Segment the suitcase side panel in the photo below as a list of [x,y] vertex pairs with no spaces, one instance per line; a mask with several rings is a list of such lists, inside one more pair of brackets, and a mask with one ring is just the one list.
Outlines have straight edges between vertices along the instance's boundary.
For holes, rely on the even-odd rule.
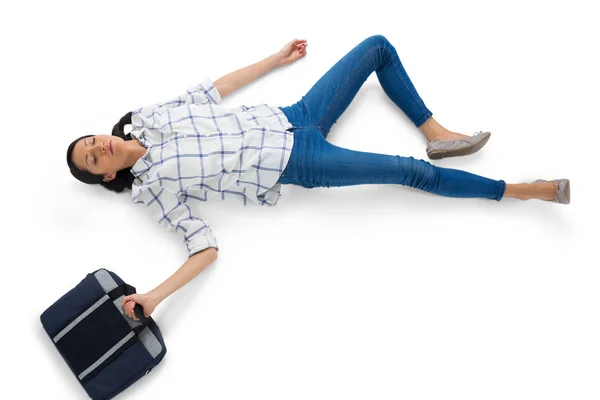
[[52,339],[55,336],[66,326],[78,316],[106,294],[93,275],[85,278],[76,286],[60,298],[42,313],[40,319],[45,330]]

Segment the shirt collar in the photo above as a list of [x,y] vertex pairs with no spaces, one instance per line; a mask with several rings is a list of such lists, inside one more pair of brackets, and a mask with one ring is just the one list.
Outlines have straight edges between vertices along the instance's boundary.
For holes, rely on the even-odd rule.
[[149,153],[152,144],[145,136],[143,131],[137,130],[132,130],[130,133],[132,137],[137,138],[146,149],[146,153],[135,162],[130,171],[135,178],[138,178],[149,170],[152,164],[146,159]]

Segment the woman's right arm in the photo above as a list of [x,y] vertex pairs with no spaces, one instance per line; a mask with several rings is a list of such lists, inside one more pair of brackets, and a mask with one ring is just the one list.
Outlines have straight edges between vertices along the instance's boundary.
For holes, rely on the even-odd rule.
[[295,39],[286,44],[280,51],[269,56],[260,61],[246,67],[237,70],[221,77],[213,83],[222,99],[242,87],[252,82],[274,69],[280,66],[286,65],[293,62],[306,55],[306,46],[308,45],[304,39],[300,40]]
[[192,255],[175,273],[162,283],[147,293],[143,294],[135,294],[125,297],[122,304],[125,312],[130,318],[138,319],[134,314],[133,310],[136,303],[141,305],[144,310],[144,315],[149,316],[162,301],[190,281],[217,259],[217,251],[213,246]]

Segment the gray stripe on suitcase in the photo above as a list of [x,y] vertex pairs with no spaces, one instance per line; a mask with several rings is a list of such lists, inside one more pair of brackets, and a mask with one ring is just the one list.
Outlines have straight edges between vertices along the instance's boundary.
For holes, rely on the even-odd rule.
[[[151,356],[155,359],[159,353],[160,354],[162,350],[162,346],[156,337],[149,328],[146,327],[138,336],[140,340]],[[118,287],[118,285],[108,271],[101,269],[94,274],[96,278],[107,294],[108,293]],[[122,307],[122,303],[124,295],[113,301],[113,303],[130,326],[132,328],[142,325],[141,322],[133,320],[126,315]]]
[[103,269],[99,269],[94,275],[106,293],[108,293],[114,289],[117,288],[118,285],[108,271],[107,271]]
[[136,334],[132,331],[122,339],[114,346],[110,349],[101,357],[95,362],[86,369],[77,377],[81,380],[90,373],[113,354],[129,340]]
[[54,343],[56,343],[78,324],[81,321],[95,310],[101,305],[108,300],[110,296],[106,295],[101,298],[95,303],[82,313],[62,330],[53,338]]
[[[162,346],[154,334],[150,329],[146,327],[138,335],[141,342],[146,349],[153,358],[155,358],[159,355],[162,350]],[[125,296],[121,296],[112,302],[122,315],[132,329],[143,324],[139,321],[133,320],[126,315],[121,305],[123,300]]]
[[155,358],[159,355],[162,350],[162,346],[152,331],[147,327],[138,334],[140,340],[144,346],[148,351],[153,358]]

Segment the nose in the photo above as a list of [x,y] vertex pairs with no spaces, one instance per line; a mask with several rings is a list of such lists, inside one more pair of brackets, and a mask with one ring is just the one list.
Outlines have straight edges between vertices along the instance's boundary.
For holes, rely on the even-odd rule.
[[98,157],[107,153],[109,149],[108,148],[108,143],[105,141],[98,141],[96,146],[95,147],[96,153]]
[[99,141],[97,147],[100,152],[105,153],[108,151],[108,145],[106,141]]

